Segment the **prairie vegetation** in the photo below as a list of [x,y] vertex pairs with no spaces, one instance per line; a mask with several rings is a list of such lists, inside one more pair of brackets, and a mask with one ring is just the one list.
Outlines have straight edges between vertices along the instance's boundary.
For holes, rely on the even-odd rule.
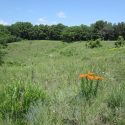
[[69,43],[58,41],[41,40],[41,41],[24,40],[20,42],[9,43],[7,49],[6,47],[2,47],[1,51],[6,53],[2,59],[4,63],[0,66],[0,124],[3,125],[85,125],[124,125],[125,123],[125,98],[124,100],[125,92],[125,46],[115,47],[115,42],[105,41],[100,41],[99,43],[102,47],[86,47],[86,42],[79,42]]

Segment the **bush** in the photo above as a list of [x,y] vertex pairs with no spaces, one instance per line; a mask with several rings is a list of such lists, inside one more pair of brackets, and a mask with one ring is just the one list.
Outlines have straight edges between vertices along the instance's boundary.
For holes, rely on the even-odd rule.
[[0,51],[0,66],[3,62],[3,54],[1,50]]
[[5,37],[0,37],[0,44],[5,45],[6,47],[7,43],[9,43],[16,42],[21,40],[21,38],[10,35]]
[[123,36],[119,36],[116,42],[114,43],[116,48],[122,47],[125,43],[124,40]]
[[22,121],[23,118],[24,120],[24,116],[28,111],[28,110],[31,104],[34,103],[39,100],[43,102],[45,101],[47,96],[46,96],[45,92],[36,85],[32,84],[16,83],[12,83],[14,84],[10,84],[5,87],[1,93],[0,91],[0,96],[1,100],[0,105],[0,114],[1,114],[3,119],[7,117],[8,117],[14,121]]
[[3,62],[3,57],[5,54],[4,50],[3,52],[3,47],[0,43],[0,66]]
[[98,39],[94,41],[90,41],[86,43],[86,47],[89,48],[95,48],[103,46],[101,45],[101,41],[102,40]]

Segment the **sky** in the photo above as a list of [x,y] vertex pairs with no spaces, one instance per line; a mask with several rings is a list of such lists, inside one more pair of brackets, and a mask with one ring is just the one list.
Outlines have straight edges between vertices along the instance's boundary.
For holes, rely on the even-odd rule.
[[0,24],[9,25],[10,25],[16,22],[30,22],[34,25],[39,24],[46,24],[50,25],[55,24],[62,23],[69,26],[75,25],[79,25],[83,24],[85,25],[89,25],[96,22],[98,20],[102,20],[114,23],[123,22],[125,22],[125,0],[0,0]]

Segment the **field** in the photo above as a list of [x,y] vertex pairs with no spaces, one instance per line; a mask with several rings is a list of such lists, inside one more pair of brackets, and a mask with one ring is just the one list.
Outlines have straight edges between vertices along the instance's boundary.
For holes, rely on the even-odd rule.
[[[4,64],[0,68],[0,97],[2,101],[0,103],[0,107],[1,125],[16,125],[20,124],[33,125],[105,125],[124,125],[125,123],[125,62],[125,47],[118,48],[114,48],[114,42],[107,41],[103,41],[102,44],[103,46],[99,48],[95,48],[91,49],[86,47],[84,42],[65,43],[58,41],[50,41],[44,40],[42,41],[27,41],[17,42],[9,44],[5,50],[6,54],[4,58]],[[11,110],[17,109],[16,106],[16,102],[4,111],[4,109],[7,103],[6,103],[5,99],[8,99],[5,94],[9,95],[12,101],[14,92],[11,97],[8,89],[8,91],[5,89],[11,86],[13,92],[16,85],[16,84],[38,86],[38,88],[45,92],[47,97],[43,102],[38,100],[31,103],[21,118],[16,114],[12,114]],[[81,93],[81,80],[79,77],[80,74],[85,74],[89,72],[92,72],[104,78],[99,82],[99,86],[97,95],[87,100],[85,98]],[[2,98],[4,94],[6,98]],[[34,96],[30,99],[32,100]]]

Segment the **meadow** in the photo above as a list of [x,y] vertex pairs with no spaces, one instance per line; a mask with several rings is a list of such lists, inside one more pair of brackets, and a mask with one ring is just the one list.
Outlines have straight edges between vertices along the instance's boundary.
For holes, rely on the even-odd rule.
[[[86,48],[86,42],[82,41],[81,42],[67,43],[59,41],[43,40],[24,40],[24,41],[12,43],[9,43],[7,48],[5,50],[4,62],[0,68],[0,124],[3,125],[70,125],[124,125],[125,123],[125,59],[125,47],[115,48],[113,41],[102,41],[102,47],[96,48]],[[81,94],[81,78],[78,76],[81,74],[86,74],[90,72],[95,73],[95,74],[104,78],[99,82],[99,84],[97,95],[86,100],[85,96]],[[17,98],[17,93],[21,93],[21,98],[19,95],[19,101]],[[24,105],[25,99],[28,100]],[[23,111],[24,107],[27,109]],[[88,84],[85,81],[84,84]]]

